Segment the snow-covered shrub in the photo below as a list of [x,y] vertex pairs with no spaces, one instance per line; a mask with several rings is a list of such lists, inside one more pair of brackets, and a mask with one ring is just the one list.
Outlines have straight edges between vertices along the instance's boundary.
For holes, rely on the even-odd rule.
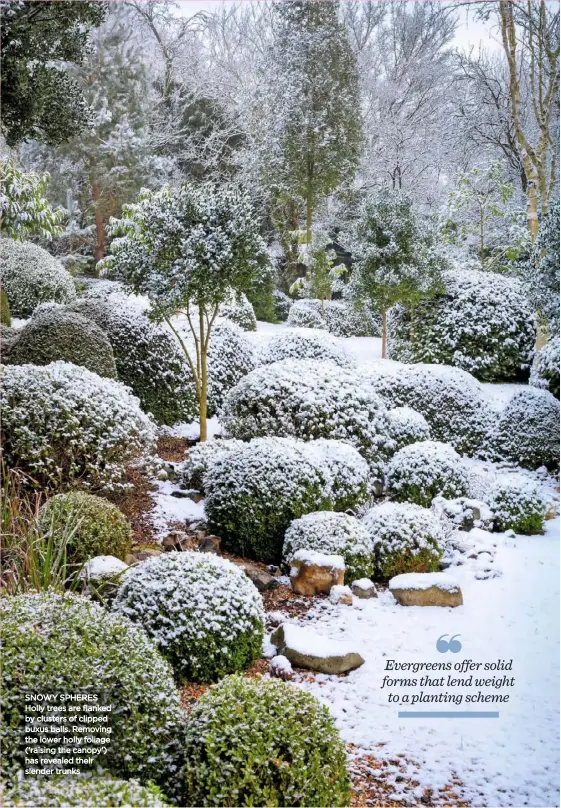
[[184,721],[179,698],[170,668],[144,632],[123,617],[110,614],[103,608],[79,596],[49,593],[20,595],[4,598],[0,604],[3,652],[1,702],[4,719],[0,732],[2,743],[4,775],[11,780],[24,765],[25,754],[21,742],[21,733],[24,726],[24,693],[74,692],[78,689],[101,695],[103,703],[112,704],[111,721],[111,742],[102,758],[95,757],[94,768],[102,764],[106,772],[117,776],[138,778],[142,782],[152,780],[165,787],[178,773],[183,753],[181,739]]
[[96,280],[95,283],[90,283],[83,296],[88,299],[96,299],[106,300],[113,295],[117,295],[121,297],[126,296],[125,288],[122,283],[106,279],[102,280]]
[[431,435],[429,426],[425,418],[418,412],[409,407],[397,407],[389,411],[388,416],[389,421],[388,430],[388,435],[395,444],[395,451],[399,451],[402,448],[413,443],[430,440]]
[[375,570],[375,578],[382,580],[387,580],[396,575],[411,572],[426,572],[437,571],[445,543],[445,536],[440,522],[431,511],[415,504],[387,502],[368,510],[362,521],[369,534],[373,547]]
[[286,294],[280,290],[274,289],[272,294],[274,303],[276,317],[279,322],[285,322],[288,317],[290,308],[294,301]]
[[10,352],[10,363],[21,365],[25,364],[46,365],[59,360],[81,366],[101,376],[116,378],[117,374],[115,359],[111,345],[105,333],[98,325],[77,313],[65,310],[62,306],[49,306],[48,308],[40,307],[20,331],[17,341]]
[[241,569],[225,559],[210,554],[191,552],[171,552],[149,559],[131,570],[122,583],[113,603],[113,609],[141,626],[171,664],[178,678],[203,682],[215,681],[227,674],[240,671],[261,655],[263,634],[263,611],[261,598],[255,586]]
[[350,786],[345,748],[328,708],[309,693],[276,679],[251,679],[231,675],[206,692],[196,704],[190,714],[187,729],[185,774],[188,805],[223,806],[240,804],[278,806],[300,805],[317,806],[347,806],[350,799]]
[[304,448],[306,455],[319,465],[327,479],[326,488],[334,510],[340,511],[351,509],[364,502],[373,491],[371,484],[377,482],[371,480],[369,465],[354,446],[341,440],[327,439],[321,438],[307,442]]
[[535,317],[519,281],[501,274],[471,270],[456,270],[446,273],[446,292],[443,296],[420,303],[412,312],[401,306],[392,308],[388,321],[388,340],[389,358],[400,361],[452,365],[467,371],[484,381],[527,379],[532,361],[535,339]]
[[284,360],[286,361],[260,367],[248,374],[226,397],[221,417],[225,434],[244,440],[260,436],[279,436],[305,439],[329,438],[347,441],[357,448],[370,464],[374,475],[380,472],[381,456],[387,447],[387,412],[381,401],[366,384],[360,382],[353,371],[338,367],[332,363],[307,360]]
[[380,332],[375,319],[367,307],[356,309],[350,302],[329,300],[324,302],[323,317],[329,332],[338,337],[362,337],[379,336]]
[[110,488],[119,484],[123,477],[126,463],[152,450],[155,436],[154,423],[140,409],[138,400],[119,382],[101,377],[83,368],[65,362],[57,362],[46,366],[10,365],[3,368],[0,383],[2,402],[1,433],[4,459],[9,466],[21,468],[45,488],[64,490],[70,487],[97,489]]
[[130,551],[132,538],[132,530],[126,518],[117,507],[106,499],[80,491],[72,491],[49,498],[42,508],[39,517],[40,527],[44,530],[51,530],[53,535],[61,539],[68,534],[67,524],[74,526],[71,537],[66,546],[68,562],[72,564],[80,564],[97,555],[111,555],[124,560]]
[[233,322],[224,321],[217,324],[212,331],[208,352],[208,414],[213,415],[222,407],[226,393],[256,366],[253,346],[243,333],[242,329]]
[[543,532],[546,503],[538,485],[526,477],[512,474],[499,476],[494,483],[488,495],[488,502],[495,515],[495,526],[497,530],[504,531],[511,529],[520,534],[538,534]]
[[273,336],[265,345],[259,353],[257,359],[260,364],[270,364],[289,359],[302,359],[330,361],[341,367],[348,367],[354,364],[353,360],[339,340],[323,331],[315,329],[301,329],[293,328],[282,332]]
[[290,308],[287,321],[289,326],[294,327],[322,329],[326,329],[326,324],[321,314],[321,310],[311,305],[314,301],[304,300],[299,300],[294,302]]
[[112,806],[112,808],[164,808],[169,805],[162,791],[152,783],[145,786],[141,785],[138,780],[123,780],[105,776],[84,774],[74,775],[67,777],[57,775],[41,778],[27,777],[18,781],[13,788],[4,794],[3,808],[24,808],[29,805],[35,808],[94,808],[94,806]]
[[231,321],[240,327],[243,331],[256,331],[256,319],[253,307],[245,294],[242,293],[237,296],[233,295],[229,301],[221,306],[219,313],[221,317]]
[[72,306],[74,311],[96,323],[107,335],[113,349],[119,379],[128,386],[139,399],[144,411],[151,413],[157,422],[172,425],[179,421],[192,421],[198,413],[193,379],[186,360],[174,336],[165,328],[150,322],[143,313],[131,305],[120,295],[112,296],[101,299],[81,299]]
[[2,285],[7,295],[12,316],[20,318],[28,318],[39,303],[47,301],[62,303],[71,302],[77,297],[72,277],[64,268],[60,262],[39,246],[29,242],[21,242],[3,237],[0,241],[0,257],[2,265]]
[[0,343],[1,359],[3,364],[10,364],[10,353],[12,346],[14,346],[19,336],[20,330],[0,324]]
[[402,502],[410,502],[422,506],[429,507],[435,497],[440,496],[450,499],[467,495],[469,486],[468,477],[461,458],[450,445],[434,441],[424,441],[406,446],[395,454],[388,463],[387,481],[390,498]]
[[[461,497],[453,499],[446,499],[442,497],[437,497],[432,501],[431,509],[441,521],[447,537],[458,530],[470,530],[475,527],[481,530],[492,531],[494,524],[494,515],[487,503],[481,500],[465,497]],[[470,475],[470,490],[471,488],[472,480]]]
[[363,370],[364,377],[390,408],[408,406],[422,414],[428,423],[432,438],[450,444],[460,453],[474,455],[481,446],[494,416],[481,384],[467,372],[451,367],[435,365],[405,365],[386,361],[370,362]]
[[230,451],[244,445],[242,441],[236,440],[211,440],[196,444],[190,449],[182,470],[183,481],[188,487],[204,493],[205,489],[205,476],[211,463],[222,454]]
[[560,336],[557,334],[546,343],[537,354],[534,365],[532,367],[530,378],[530,384],[535,387],[547,389],[558,399],[560,398]]
[[559,466],[559,426],[560,404],[549,391],[529,387],[514,394],[491,429],[485,443],[485,453],[493,459],[511,461],[527,468],[534,469],[544,465],[551,469]]
[[345,562],[345,580],[352,581],[371,576],[374,570],[371,539],[367,530],[359,520],[349,514],[323,511],[308,514],[292,522],[286,532],[283,549],[283,563],[288,564],[298,550],[309,550],[330,555],[341,555]]

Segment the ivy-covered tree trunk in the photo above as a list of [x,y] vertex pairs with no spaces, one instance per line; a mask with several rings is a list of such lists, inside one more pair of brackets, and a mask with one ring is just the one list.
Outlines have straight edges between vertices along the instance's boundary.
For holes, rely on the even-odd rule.
[[382,359],[386,359],[387,339],[387,311],[383,309],[382,314]]

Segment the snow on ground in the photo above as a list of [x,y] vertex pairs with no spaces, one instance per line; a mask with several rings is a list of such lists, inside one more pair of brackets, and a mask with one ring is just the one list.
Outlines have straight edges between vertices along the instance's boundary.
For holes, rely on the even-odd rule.
[[175,522],[190,522],[204,519],[204,503],[201,501],[197,503],[187,497],[176,497],[171,494],[175,491],[179,491],[179,485],[166,481],[155,481],[159,489],[152,494],[155,503],[155,507],[151,514],[156,540],[162,540],[168,535],[170,523]]
[[[190,423],[178,423],[171,427],[166,429],[167,434],[180,438],[186,438],[192,440],[198,439],[200,435],[200,422],[196,420]],[[221,434],[221,426],[217,417],[207,418],[207,438],[211,439]]]

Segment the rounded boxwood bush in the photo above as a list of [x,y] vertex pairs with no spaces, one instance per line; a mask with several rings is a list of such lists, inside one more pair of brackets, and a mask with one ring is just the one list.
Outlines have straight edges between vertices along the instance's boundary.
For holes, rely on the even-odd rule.
[[9,327],[11,324],[11,316],[9,303],[7,295],[5,289],[1,287],[0,292],[0,324]]
[[341,555],[345,562],[345,580],[349,582],[371,576],[374,571],[372,540],[364,525],[356,518],[348,514],[325,511],[307,514],[293,521],[286,532],[283,549],[283,563],[288,564],[298,550],[310,550],[331,555]]
[[112,734],[107,754],[102,757],[103,767],[108,773],[125,778],[136,777],[142,782],[151,780],[161,785],[175,781],[182,762],[182,738],[184,718],[170,668],[144,632],[122,616],[109,614],[105,609],[79,596],[48,593],[20,595],[4,598],[0,606],[3,652],[2,683],[0,699],[4,721],[1,729],[4,775],[13,780],[24,763],[24,751],[20,745],[20,733],[24,723],[24,693],[29,691],[41,693],[86,691],[104,695],[106,702],[112,704],[111,721]]
[[552,470],[559,466],[559,426],[560,408],[559,401],[548,391],[530,387],[514,394],[500,415],[497,421],[488,434],[485,445],[485,454],[497,461],[506,460],[530,469],[536,469],[543,465]]
[[388,435],[394,443],[395,451],[398,451],[404,447],[413,443],[429,440],[431,436],[430,429],[426,420],[421,414],[409,407],[397,407],[389,411],[388,416],[389,421],[388,430]]
[[238,440],[219,440],[210,440],[197,444],[190,449],[182,468],[182,476],[184,484],[189,488],[195,489],[203,493],[205,492],[205,476],[211,463],[223,453],[227,453],[243,445],[243,442]]
[[216,414],[222,406],[226,395],[242,378],[255,368],[256,364],[253,346],[239,326],[226,320],[218,323],[212,330],[207,356],[208,378],[208,386],[207,403],[209,415]]
[[332,509],[338,511],[352,509],[365,502],[373,492],[375,480],[371,479],[371,470],[367,462],[352,445],[343,441],[330,439],[317,439],[308,442],[302,447],[307,457],[320,467],[326,479],[326,491],[332,504]]
[[548,390],[559,400],[560,396],[560,339],[559,335],[555,335],[541,349],[537,354],[530,376],[530,383],[532,386]]
[[350,302],[336,300],[324,301],[323,317],[329,332],[338,337],[363,337],[380,336],[380,330],[379,325],[367,306],[360,309],[355,308]]
[[285,293],[275,288],[272,293],[275,313],[276,318],[278,322],[285,322],[288,317],[290,308],[294,301]]
[[48,301],[63,303],[72,302],[76,297],[75,286],[72,277],[64,268],[61,263],[42,248],[30,242],[23,242],[2,238],[0,242],[0,257],[2,261],[2,285],[7,296],[12,316],[19,318],[28,318],[39,304]]
[[428,572],[437,571],[445,544],[445,535],[441,524],[437,517],[428,509],[409,503],[386,502],[369,510],[364,516],[362,521],[369,534],[373,547],[373,554],[376,579],[385,581],[399,574],[413,572]]
[[287,324],[292,327],[304,328],[325,329],[327,328],[325,321],[321,314],[321,310],[313,305],[315,301],[321,305],[320,301],[298,300],[293,303],[289,310]]
[[59,305],[40,308],[20,331],[17,341],[10,353],[10,364],[25,364],[46,365],[59,360],[83,367],[101,376],[117,378],[117,370],[111,344],[103,330],[90,320],[72,311],[67,311]]
[[267,342],[258,355],[258,363],[263,364],[270,364],[289,359],[306,360],[316,360],[329,361],[341,367],[349,367],[354,365],[354,361],[339,340],[331,336],[324,331],[312,329],[287,329],[286,331],[276,334]]
[[456,269],[446,273],[446,293],[440,297],[419,303],[412,312],[399,305],[391,309],[388,319],[388,355],[393,360],[451,365],[467,371],[483,381],[519,380],[528,378],[535,344],[535,318],[519,280],[498,273]]
[[494,482],[488,496],[488,505],[494,513],[494,525],[497,530],[504,531],[511,529],[520,534],[539,534],[543,533],[546,504],[543,496],[537,484],[521,475],[503,475]]
[[113,349],[119,379],[128,386],[139,399],[143,410],[152,414],[157,423],[170,425],[182,421],[191,422],[198,414],[193,377],[175,336],[166,329],[149,321],[145,314],[133,306],[120,294],[111,294],[104,297],[82,299],[73,304],[72,309],[97,324],[106,334]]
[[388,490],[391,498],[401,502],[409,502],[429,508],[433,499],[438,496],[450,499],[468,495],[469,487],[469,477],[460,457],[451,446],[434,441],[424,441],[406,446],[395,454],[388,464],[387,479]]
[[9,466],[17,467],[32,476],[43,488],[63,490],[73,487],[96,489],[113,488],[122,482],[127,463],[153,450],[155,435],[154,423],[140,409],[138,400],[119,382],[99,376],[83,368],[65,362],[58,362],[45,366],[23,365],[4,365],[0,379],[2,406],[1,436],[4,459]]
[[70,564],[80,564],[95,556],[104,555],[112,555],[124,561],[130,551],[132,539],[132,529],[126,518],[117,507],[106,499],[80,491],[72,491],[49,498],[41,510],[38,522],[42,530],[53,530],[54,534],[62,537],[68,524],[75,526],[67,545],[67,559]]
[[127,808],[131,806],[138,808],[163,808],[169,804],[161,790],[153,784],[143,786],[136,780],[123,780],[105,776],[83,774],[66,777],[52,776],[45,778],[23,778],[11,789],[4,794],[4,808],[23,808],[28,805],[37,808],[99,808],[99,806],[112,806],[112,808]]
[[242,293],[240,296],[233,295],[228,303],[222,305],[219,312],[220,316],[231,321],[245,331],[255,331],[257,327],[256,319],[253,307],[246,295]]
[[113,603],[113,609],[141,626],[171,664],[179,678],[193,681],[208,682],[215,681],[227,674],[239,671],[261,656],[263,635],[263,611],[261,597],[256,588],[243,571],[225,559],[204,553],[188,552],[172,552],[150,558],[130,571],[121,585]]
[[193,806],[234,806],[238,805],[271,806],[343,806],[349,804],[351,793],[345,748],[328,709],[309,693],[278,680],[250,679],[231,675],[205,693],[190,713],[187,731],[185,768],[187,803]]

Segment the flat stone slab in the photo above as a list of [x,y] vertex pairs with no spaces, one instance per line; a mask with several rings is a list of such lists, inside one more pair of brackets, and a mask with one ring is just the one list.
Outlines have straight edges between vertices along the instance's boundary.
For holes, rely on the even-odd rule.
[[439,572],[432,573],[409,573],[396,576],[389,581],[389,590],[401,606],[431,606],[454,607],[462,605],[463,601],[461,589],[453,577],[445,573]]
[[310,629],[288,623],[284,623],[275,630],[271,637],[271,643],[277,647],[277,654],[285,656],[293,665],[319,672],[332,675],[346,673],[360,667],[365,661],[355,647],[346,642],[320,636]]

